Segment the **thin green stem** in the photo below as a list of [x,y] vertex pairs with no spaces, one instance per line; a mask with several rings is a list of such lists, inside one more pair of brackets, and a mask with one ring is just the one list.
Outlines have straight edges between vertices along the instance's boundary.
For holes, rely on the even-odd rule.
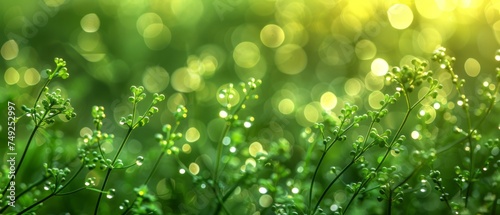
[[158,166],[161,160],[165,153],[165,151],[163,150],[156,161],[152,169],[145,182],[143,183],[147,185],[152,177]]
[[19,215],[20,215],[25,213],[29,211],[36,206],[42,203],[48,199],[55,195],[55,193],[52,193],[50,194],[44,198],[31,205],[20,212],[16,214]]
[[39,127],[39,125],[35,125],[35,126],[32,132],[31,133],[26,146],[24,150],[22,155],[15,172],[14,175],[14,177],[11,177],[9,181],[6,185],[2,192],[2,196],[5,196],[7,190],[10,184],[15,178],[15,177],[19,171],[20,168],[24,160],[27,153],[29,147],[33,139],[35,134],[37,131]]
[[333,185],[340,177],[340,176],[344,174],[344,172],[348,169],[354,164],[357,159],[352,159],[350,163],[342,169],[340,173],[335,176],[337,177],[334,178],[323,192],[319,199],[318,200],[315,206],[311,211],[311,215],[315,214],[315,213],[318,209],[320,204],[326,195],[328,191]]
[[[31,205],[26,208],[22,211],[17,214],[22,214],[30,210],[40,204],[44,202],[52,197],[57,195],[70,184],[83,169],[85,165],[81,165],[79,169],[77,171],[62,187],[58,188],[58,186],[56,183],[56,190],[51,193],[47,196]],[[71,194],[75,192],[71,192],[67,194]],[[64,195],[66,194],[62,194],[60,195]]]
[[222,156],[223,148],[223,140],[226,135],[228,132],[231,126],[231,122],[227,121],[219,139],[217,149],[216,165],[214,173],[214,184],[217,188],[218,187],[219,171],[220,165],[220,161]]
[[[394,137],[386,151],[382,159],[375,169],[375,172],[378,172],[384,162],[387,158],[389,154],[392,149],[392,147],[396,141],[399,137],[399,135],[407,121],[412,110],[412,108],[410,108],[406,113],[403,120],[396,133]],[[348,210],[351,204],[355,198],[359,193],[362,187],[365,187],[373,178],[373,176],[370,176],[363,180],[363,181],[359,189],[357,189],[349,201],[344,210],[344,213]]]
[[[341,133],[337,134],[337,135],[332,142],[328,146],[328,148],[325,144],[325,149],[321,156],[319,161],[317,165],[316,166],[313,176],[311,180],[309,192],[309,208],[312,204],[312,199],[314,184],[316,177],[319,171],[319,169],[325,157],[328,152],[338,140],[339,137],[343,135],[350,129],[353,127],[354,123],[346,127]],[[343,119],[339,127],[340,129],[344,125],[345,121]],[[317,210],[317,205],[316,207],[312,209],[313,213]]]
[[[101,188],[101,191],[104,191],[106,185],[108,180],[114,164],[119,156],[125,144],[128,140],[130,136],[133,129],[132,127],[128,127],[130,128],[128,129],[125,137],[121,144],[114,158],[113,159],[111,164],[108,164],[109,166],[104,179],[103,184]],[[100,202],[102,198],[103,192],[100,192],[98,197],[94,211],[94,214],[97,214],[99,209]],[[134,111],[135,113],[135,109],[134,107]]]

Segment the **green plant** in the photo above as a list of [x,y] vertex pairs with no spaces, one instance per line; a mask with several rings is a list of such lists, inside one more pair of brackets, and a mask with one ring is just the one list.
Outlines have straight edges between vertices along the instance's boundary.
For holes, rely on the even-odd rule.
[[[0,179],[4,197],[12,182],[19,184],[14,207],[2,198],[0,214],[32,214],[43,211],[61,197],[92,199],[91,207],[62,209],[81,213],[162,214],[239,214],[354,214],[368,212],[375,214],[390,214],[403,210],[408,213],[437,213],[474,214],[497,213],[499,173],[499,146],[498,130],[490,127],[499,123],[491,115],[498,110],[497,99],[500,77],[500,69],[496,70],[496,79],[483,80],[479,89],[470,93],[466,87],[467,80],[459,78],[454,68],[455,59],[447,54],[445,48],[438,48],[430,58],[431,62],[416,57],[405,65],[392,67],[384,76],[387,87],[376,108],[346,102],[338,113],[325,111],[319,122],[298,132],[287,127],[290,123],[286,117],[269,119],[254,105],[262,92],[262,80],[253,79],[237,84],[225,84],[219,87],[212,99],[218,108],[205,114],[211,117],[211,138],[203,138],[198,129],[196,102],[177,105],[170,115],[163,115],[159,108],[167,96],[154,92],[150,103],[143,104],[147,94],[144,87],[130,86],[131,95],[125,106],[129,112],[124,116],[119,116],[119,125],[124,128],[124,133],[111,132],[105,127],[107,116],[104,106],[93,106],[90,112],[93,128],[86,131],[62,152],[57,150],[63,138],[55,119],[61,115],[66,122],[77,115],[62,90],[49,91],[49,85],[55,77],[68,78],[66,62],[56,57],[56,70],[47,70],[47,78],[31,107],[23,106],[23,113],[15,122],[22,123],[26,116],[30,121],[31,131],[16,169],[16,174],[27,174],[23,163],[28,154],[47,147],[38,160],[43,160],[30,180],[20,177]],[[157,129],[151,137],[157,143],[135,155],[125,149],[133,140],[136,129],[146,126]],[[263,138],[257,135],[269,130],[273,135]],[[32,146],[38,139],[49,143],[39,146]],[[3,164],[2,174],[8,175],[9,168]],[[155,126],[160,120],[164,126]]]
[[[484,81],[483,88],[479,93],[484,99],[476,102],[482,102],[473,113],[481,119],[473,125],[471,109],[464,88],[465,80],[460,78],[454,73],[453,66],[454,58],[446,55],[444,48],[438,48],[430,59],[438,63],[438,72],[448,72],[457,93],[456,103],[448,102],[448,97],[442,90],[443,86],[438,79],[432,78],[435,72],[431,71],[427,62],[417,59],[412,60],[410,65],[395,67],[386,74],[386,81],[396,84],[394,95],[386,95],[379,110],[370,110],[365,114],[357,114],[358,107],[347,104],[338,118],[334,118],[318,124],[323,150],[313,173],[308,195],[309,199],[308,214],[315,214],[324,211],[320,207],[333,185],[337,183],[344,183],[350,196],[344,207],[337,203],[332,204],[331,210],[339,214],[347,213],[356,200],[367,201],[366,198],[375,197],[379,201],[385,201],[387,205],[385,210],[375,209],[376,213],[390,212],[404,201],[404,196],[417,192],[430,192],[427,188],[417,188],[419,183],[424,187],[432,181],[436,190],[451,213],[482,213],[487,212],[496,213],[496,203],[472,196],[472,191],[484,193],[480,196],[498,196],[488,191],[497,188],[498,172],[488,172],[488,167],[482,169],[475,166],[475,162],[490,166],[496,160],[498,166],[498,144],[498,139],[494,135],[486,141],[482,140],[479,128],[493,109],[498,92],[500,72],[497,76],[497,85],[492,85]],[[349,162],[339,169],[335,166],[331,166],[334,177],[320,193],[318,200],[313,204],[315,193],[314,186],[325,157],[335,144],[353,142]],[[459,185],[459,192],[452,196],[446,187],[439,170],[435,170],[436,160],[445,159],[443,154],[452,148],[465,143],[463,150],[470,155],[461,161],[467,170],[460,166],[455,167],[458,177],[454,179]],[[425,133],[436,129],[425,123],[431,116],[427,111],[428,107],[446,112],[456,112],[455,104],[464,112],[466,129],[451,125],[449,121],[440,125],[439,133],[448,133],[454,130],[463,136],[452,135],[441,138],[435,134]],[[402,116],[390,119],[400,121],[400,126],[391,129],[383,119],[390,112],[389,105],[395,104],[402,97],[407,108]],[[368,125],[364,127],[366,134],[348,138],[352,130],[361,129],[360,124],[369,119]],[[404,126],[416,126],[412,136],[415,141],[408,141],[403,131]],[[416,109],[420,109],[417,116],[423,123],[415,125],[408,124],[408,120]],[[402,157],[411,158],[415,163],[411,171],[405,171],[409,166],[403,166]],[[426,170],[431,173],[422,175],[420,181],[414,179],[418,172]],[[481,188],[475,187],[476,181],[491,181]],[[354,171],[357,179],[347,179],[348,171]],[[381,153],[373,146],[378,146],[385,151]],[[472,197],[475,206],[469,206]],[[487,155],[486,161],[479,157]],[[327,130],[332,136],[326,136]],[[402,155],[402,151],[411,151]],[[379,132],[386,127],[384,132]],[[370,149],[372,154],[367,154]],[[305,159],[311,159],[310,155]],[[347,178],[341,181],[342,177]]]

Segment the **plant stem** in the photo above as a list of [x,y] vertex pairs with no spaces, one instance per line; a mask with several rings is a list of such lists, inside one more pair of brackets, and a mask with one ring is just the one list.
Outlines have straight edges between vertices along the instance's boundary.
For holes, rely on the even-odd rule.
[[2,192],[2,196],[5,196],[7,190],[10,184],[15,178],[15,177],[19,171],[20,168],[22,164],[27,153],[29,147],[33,139],[35,134],[39,127],[39,125],[35,125],[35,126],[32,132],[31,133],[26,146],[24,150],[22,155],[15,172],[14,175],[14,177],[11,177],[9,181],[6,185]]
[[[53,192],[47,196],[31,205],[26,208],[22,211],[17,214],[22,214],[26,212],[27,212],[33,208],[49,199],[54,196],[55,196],[68,186],[84,168],[84,165],[82,164],[75,174],[61,187],[59,188],[56,187],[57,190]],[[73,193],[72,191],[71,193]]]
[[31,205],[20,212],[16,214],[19,215],[20,215],[25,213],[32,209],[34,207],[38,205],[55,195],[55,193],[52,193],[50,194],[44,198]]
[[[119,148],[114,158],[113,159],[111,164],[108,164],[109,166],[101,188],[101,191],[104,191],[106,184],[108,180],[114,164],[119,156],[125,144],[128,140],[132,131],[133,131],[133,127],[129,127],[129,128],[127,131],[126,135]],[[97,214],[98,212],[99,207],[103,192],[100,192],[98,197],[94,211],[94,214]]]
[[340,173],[334,178],[323,192],[319,199],[318,200],[315,206],[311,211],[311,215],[315,214],[316,210],[318,209],[321,202],[325,196],[326,196],[327,192],[340,177],[343,173],[353,165],[357,159],[352,159],[350,163],[342,169]]

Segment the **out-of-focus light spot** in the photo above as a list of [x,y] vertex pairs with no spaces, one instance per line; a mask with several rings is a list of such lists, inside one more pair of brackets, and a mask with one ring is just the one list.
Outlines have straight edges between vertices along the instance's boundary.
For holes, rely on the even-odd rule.
[[236,64],[241,67],[246,68],[250,68],[255,66],[259,61],[261,56],[260,55],[260,51],[259,47],[255,44],[251,42],[240,42],[235,48],[233,54],[233,58]]
[[372,91],[376,91],[381,90],[384,86],[384,77],[375,75],[374,73],[367,73],[365,77],[365,81],[364,81],[366,89]]
[[237,148],[233,146],[232,147],[231,146],[229,150],[231,153],[235,153],[237,150]]
[[374,109],[378,109],[382,107],[383,106],[379,103],[384,100],[384,94],[382,92],[378,91],[375,91],[369,94],[369,103],[370,107]]
[[417,131],[412,131],[411,135],[412,139],[419,139],[420,135],[421,134]]
[[186,170],[181,168],[180,170],[179,168],[179,173],[181,174],[185,174]]
[[6,84],[11,85],[17,84],[18,83],[20,79],[20,75],[18,71],[15,69],[11,67],[10,67],[5,71],[4,75],[4,79],[6,83]]
[[280,101],[278,105],[278,110],[283,114],[289,114],[293,113],[294,109],[295,109],[295,105],[293,101],[291,99],[285,98]]
[[227,145],[231,144],[231,138],[227,136],[226,135],[223,139],[222,137],[222,144],[224,144],[225,146],[229,146]]
[[83,30],[88,33],[92,33],[98,31],[100,26],[100,20],[98,16],[94,13],[90,13],[81,18],[80,24]]
[[437,18],[441,15],[442,11],[439,8],[437,4],[437,1],[433,0],[416,0],[415,3],[416,8],[419,14],[428,19],[433,19]]
[[168,97],[167,103],[167,107],[170,112],[174,113],[179,105],[185,105],[186,103],[186,101],[183,94],[181,93],[174,93]]
[[78,35],[77,39],[77,43],[79,48],[84,51],[88,52],[92,52],[94,51],[99,47],[101,40],[99,33],[90,33],[82,32]]
[[282,28],[277,25],[272,24],[268,24],[270,25],[266,25],[261,31],[260,34],[260,38],[263,44],[268,47],[273,48],[279,47],[283,42],[285,39],[285,34]]
[[32,68],[30,68],[26,70],[24,74],[24,79],[27,85],[32,86],[38,84],[41,78],[39,73],[36,69]]
[[217,91],[217,96],[216,98],[219,103],[220,104],[225,107],[233,107],[237,105],[239,103],[240,99],[240,93],[236,90],[232,84],[227,84],[220,86],[218,90]]
[[295,44],[301,46],[302,46],[306,45],[309,39],[308,31],[305,29],[303,25],[297,22],[289,22],[289,23],[285,25],[283,29],[285,33],[285,43],[288,44]]
[[202,76],[207,77],[211,77],[215,72],[218,67],[218,62],[217,58],[212,55],[207,55],[203,57],[201,61],[201,65],[203,66],[203,71],[201,74]]
[[263,149],[262,145],[258,142],[253,142],[249,147],[249,154],[253,157],[257,157],[258,153],[263,151]]
[[293,192],[291,193],[298,194],[300,190],[296,187],[293,187],[291,191]]
[[433,108],[437,110],[440,109],[441,106],[440,103],[437,102],[433,104]]
[[465,62],[464,67],[467,74],[468,75],[472,77],[476,77],[480,73],[481,67],[480,63],[475,59],[473,58],[468,58]]
[[422,108],[419,112],[419,116],[426,124],[430,124],[435,120],[436,116],[436,110],[435,108],[431,106],[426,105],[422,107]]
[[371,72],[376,75],[379,76],[383,76],[387,73],[389,69],[389,65],[388,64],[384,59],[378,58],[374,60],[371,65]]
[[437,0],[436,3],[438,7],[441,11],[450,12],[456,9],[459,3],[455,0]]
[[355,50],[356,56],[361,60],[369,60],[376,56],[377,50],[376,45],[372,42],[369,40],[360,40],[360,41],[356,43]]
[[58,7],[65,3],[65,0],[43,0],[46,5],[50,7]]
[[253,168],[254,168],[256,167],[256,163],[255,159],[251,158],[249,158],[245,161],[245,165],[249,166]]
[[263,195],[259,198],[259,205],[262,207],[266,208],[272,205],[273,201],[273,200],[272,196],[271,196],[267,194]]
[[305,69],[308,60],[305,51],[300,46],[292,44],[287,44],[282,46],[276,51],[275,56],[275,61],[276,65],[280,71],[286,74],[292,75],[297,74],[301,72]]
[[303,112],[305,118],[308,122],[315,123],[320,121],[321,112],[320,112],[316,106],[317,105],[313,102],[306,105]]
[[350,96],[359,96],[360,93],[363,86],[363,84],[359,79],[355,78],[350,78],[352,79],[348,79],[345,84],[344,87],[345,92]]
[[333,204],[330,206],[330,210],[333,212],[337,211],[339,208],[337,204]]
[[181,148],[184,153],[189,154],[191,152],[191,148],[190,144],[186,144],[188,143],[184,144],[183,144],[182,148]]
[[92,135],[92,131],[91,129],[87,127],[83,127],[80,131],[79,134],[80,132],[80,137],[84,137],[86,135]]
[[419,46],[424,52],[431,53],[439,46],[442,44],[442,39],[441,35],[436,29],[432,28],[424,28],[418,35],[417,41]]
[[197,128],[193,127],[189,128],[186,132],[186,137],[185,137],[188,142],[194,142],[198,140],[199,140],[200,136],[200,133]]
[[224,118],[225,118],[229,115],[228,114],[225,110],[221,110],[219,113],[219,117]]
[[196,163],[191,163],[189,166],[189,172],[190,170],[191,174],[196,175],[199,173],[200,169],[199,165]]
[[144,32],[147,27],[153,24],[163,24],[162,18],[157,14],[155,13],[143,13],[138,19],[136,23],[136,27],[138,32],[141,36],[144,36]]
[[271,1],[268,1],[264,0],[265,1],[253,1],[247,2],[252,5],[250,5],[250,10],[254,13],[260,16],[267,16],[272,15],[275,11],[275,2]]
[[202,1],[198,0],[172,0],[171,3],[171,8],[172,12],[175,16],[177,19],[176,21],[181,24],[188,25],[192,25],[196,23],[202,16],[204,12],[204,4]]
[[260,58],[257,64],[253,67],[249,68],[245,68],[241,67],[236,64],[235,63],[234,69],[237,75],[240,79],[241,80],[248,80],[251,78],[262,79],[265,75],[267,73],[268,67],[267,62],[265,58]]
[[152,93],[157,93],[162,91],[165,90],[169,83],[170,77],[167,71],[163,68],[159,66],[154,66],[156,67],[151,67],[147,69],[143,75],[142,83],[146,89],[147,90]]
[[18,45],[15,40],[7,40],[2,46],[0,52],[2,56],[5,60],[11,60],[17,57],[19,52],[19,48]]
[[202,84],[203,80],[201,78],[199,74],[194,71],[190,70],[185,67],[177,69],[172,75],[171,80],[172,87],[176,90],[180,92],[185,92],[183,93],[192,92],[198,90]]
[[413,13],[410,7],[404,4],[395,4],[388,9],[387,13],[389,21],[392,27],[396,29],[402,30],[408,28],[411,24],[414,18]]
[[323,109],[328,110],[328,111],[334,109],[337,104],[337,97],[334,93],[330,92],[325,92],[321,97],[320,99],[320,103]]
[[171,38],[172,37],[170,29],[165,25],[157,23],[153,24],[151,24],[145,28],[143,33],[144,41],[147,47],[153,50],[161,50],[165,48],[170,44]]
[[267,189],[264,187],[260,187],[259,189],[259,193],[264,194],[268,193],[267,192]]

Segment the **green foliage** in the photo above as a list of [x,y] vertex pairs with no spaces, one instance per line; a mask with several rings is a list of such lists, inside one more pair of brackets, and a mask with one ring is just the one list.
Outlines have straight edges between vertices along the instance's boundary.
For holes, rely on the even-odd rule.
[[[419,212],[419,204],[430,204],[438,211],[452,213],[497,213],[500,177],[498,170],[500,139],[483,126],[495,108],[499,85],[486,83],[478,91],[480,97],[465,90],[466,79],[460,79],[454,70],[455,58],[448,56],[443,48],[438,48],[430,58],[436,65],[421,59],[412,59],[409,65],[391,67],[385,76],[387,86],[379,107],[374,109],[362,109],[357,105],[346,103],[339,113],[325,112],[323,121],[303,130],[294,143],[284,137],[272,137],[265,141],[259,141],[252,137],[252,129],[264,129],[255,125],[263,114],[247,110],[259,96],[262,81],[253,78],[246,82],[223,84],[214,97],[220,105],[219,112],[208,113],[221,128],[215,131],[216,140],[211,146],[208,140],[202,151],[187,142],[188,130],[185,125],[195,121],[188,109],[190,104],[178,105],[169,117],[165,117],[160,109],[162,101],[167,100],[166,95],[154,93],[150,102],[143,104],[148,94],[143,86],[131,86],[128,100],[129,113],[119,117],[119,125],[125,129],[125,133],[109,133],[106,128],[107,118],[104,106],[93,106],[90,112],[93,128],[80,135],[76,150],[69,159],[48,158],[32,180],[23,179],[17,195],[16,207],[9,207],[7,201],[2,201],[0,212],[4,214],[34,213],[56,202],[48,200],[64,196],[75,198],[92,196],[97,199],[93,208],[94,214],[120,211],[121,214],[150,214],[195,213],[227,214],[260,212],[264,214],[347,214],[370,210],[375,214],[390,214],[394,211]],[[30,121],[32,130],[17,168],[17,172],[23,172],[22,163],[28,151],[39,150],[47,145],[30,147],[40,129],[52,130],[57,128],[56,115],[68,120],[76,117],[75,111],[61,89],[49,91],[49,84],[55,77],[68,78],[65,60],[56,58],[56,70],[47,70],[47,79],[31,107],[23,105],[24,114]],[[142,152],[136,156],[124,149],[135,130],[157,121],[164,123],[153,132],[157,145],[152,146],[155,153]],[[427,108],[433,108],[434,116],[456,116],[434,120],[440,125],[437,130],[426,122],[431,116]],[[139,182],[124,186],[121,179],[130,175]],[[450,75],[451,83],[445,83],[435,75],[444,72]],[[164,171],[173,171],[172,176],[153,183]],[[4,196],[11,180],[2,178],[1,182]],[[453,157],[456,161],[449,164],[445,163],[453,153],[462,155]],[[456,93],[444,92],[444,85],[453,87]],[[88,208],[73,208],[77,212],[90,213]],[[163,166],[164,160],[173,160],[176,165]],[[164,205],[177,204],[178,208],[164,207]],[[186,154],[197,153],[196,159]]]

